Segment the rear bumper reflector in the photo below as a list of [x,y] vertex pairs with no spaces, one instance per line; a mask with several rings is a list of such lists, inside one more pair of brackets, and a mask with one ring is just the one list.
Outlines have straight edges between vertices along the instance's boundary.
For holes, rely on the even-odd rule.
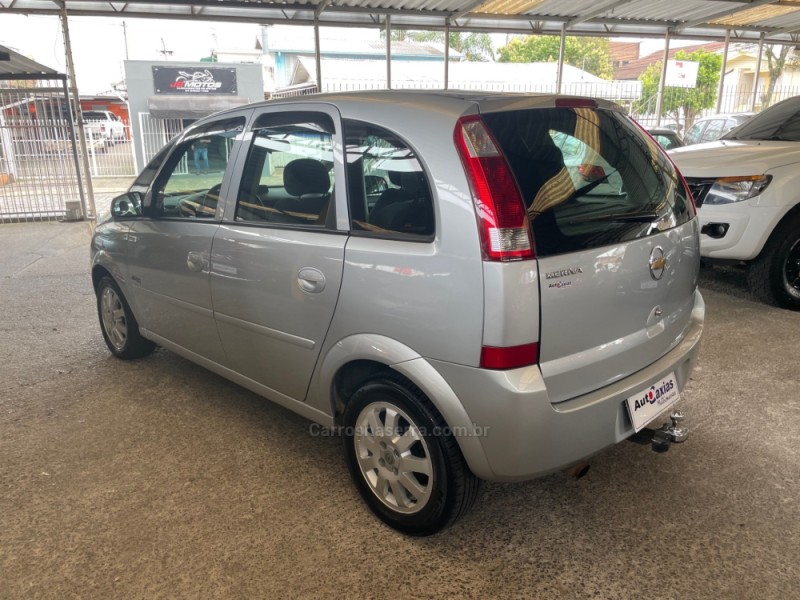
[[502,370],[513,369],[538,363],[539,347],[538,343],[532,343],[523,345],[508,347],[501,347],[483,346],[481,352],[480,367],[485,369]]

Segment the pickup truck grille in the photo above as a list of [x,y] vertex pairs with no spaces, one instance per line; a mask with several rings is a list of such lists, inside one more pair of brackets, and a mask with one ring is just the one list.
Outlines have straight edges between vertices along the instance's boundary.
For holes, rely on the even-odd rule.
[[685,177],[686,181],[692,194],[697,209],[701,207],[710,189],[716,180],[713,178],[699,178]]

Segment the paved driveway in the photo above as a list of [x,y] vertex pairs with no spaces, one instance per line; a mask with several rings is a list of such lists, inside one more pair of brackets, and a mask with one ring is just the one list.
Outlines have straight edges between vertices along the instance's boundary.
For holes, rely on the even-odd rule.
[[800,381],[797,351],[800,315],[759,305],[744,297],[741,274],[734,269],[706,271],[701,278],[709,313],[700,364],[682,402],[693,430],[689,442],[663,455],[626,442],[597,457],[588,476],[577,482],[558,474],[523,484],[485,484],[474,511],[453,528],[427,540],[405,538],[381,525],[361,504],[346,473],[338,439],[311,437],[306,421],[164,350],[130,364],[110,358],[99,335],[87,266],[88,234],[86,224],[48,224],[0,226],[0,598],[160,598],[409,597],[642,598],[784,599],[797,597],[800,581]]

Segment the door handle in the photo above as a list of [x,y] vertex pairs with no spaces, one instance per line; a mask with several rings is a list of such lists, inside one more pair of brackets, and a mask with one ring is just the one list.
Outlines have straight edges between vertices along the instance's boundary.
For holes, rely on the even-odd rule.
[[187,256],[187,266],[190,271],[197,272],[201,272],[205,268],[206,262],[201,252],[190,251]]
[[326,280],[324,274],[316,268],[302,268],[298,274],[298,283],[301,290],[310,293],[319,293],[325,288]]

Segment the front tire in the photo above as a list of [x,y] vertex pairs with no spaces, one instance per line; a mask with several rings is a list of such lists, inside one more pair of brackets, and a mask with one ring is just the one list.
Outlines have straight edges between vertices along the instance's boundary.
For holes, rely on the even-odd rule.
[[795,215],[779,225],[773,233],[759,256],[748,264],[747,273],[747,280],[751,291],[759,300],[772,305],[792,310],[800,310],[800,215]]
[[470,471],[454,438],[448,430],[443,418],[420,390],[399,376],[388,375],[367,382],[353,394],[344,411],[344,440],[346,460],[354,482],[366,504],[386,524],[404,533],[417,536],[431,535],[453,523],[467,512],[477,497],[479,481]]
[[157,346],[152,342],[142,337],[140,333],[138,324],[124,296],[115,281],[107,275],[98,282],[96,290],[98,314],[102,333],[107,346],[114,356],[124,360],[139,358],[150,354]]

